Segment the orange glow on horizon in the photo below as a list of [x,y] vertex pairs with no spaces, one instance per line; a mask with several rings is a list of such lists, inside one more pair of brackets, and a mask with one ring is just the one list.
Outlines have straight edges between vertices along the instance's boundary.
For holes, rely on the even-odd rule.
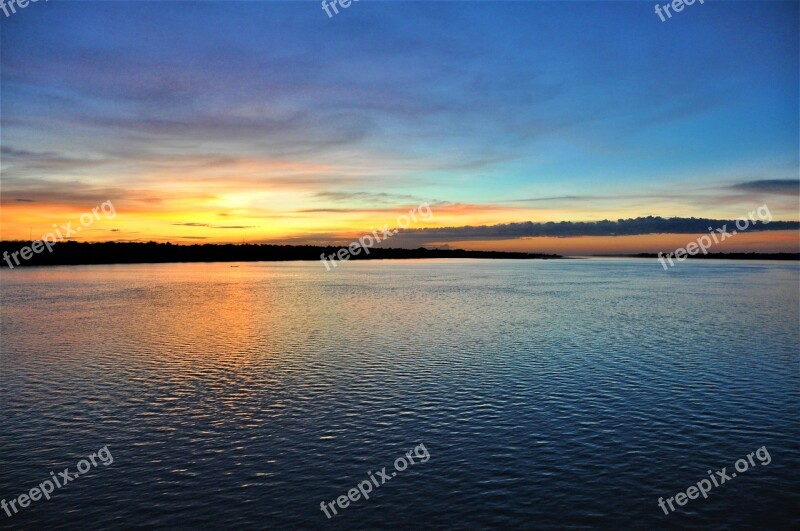
[[[181,244],[204,243],[239,243],[330,244],[352,240],[384,226],[398,227],[397,218],[417,208],[417,219],[408,229],[490,225],[518,222],[522,220],[541,221],[543,213],[524,206],[446,203],[429,205],[433,216],[426,219],[416,204],[342,208],[328,201],[315,200],[308,190],[287,189],[239,190],[225,188],[197,190],[187,195],[165,186],[161,197],[155,190],[133,191],[123,199],[112,201],[117,214],[111,219],[101,213],[91,224],[72,236],[75,241],[151,241]],[[570,255],[651,253],[684,247],[704,234],[653,234],[632,236],[572,237],[564,238],[546,237],[475,241],[471,240],[425,242],[430,246],[438,245],[464,249],[553,253]],[[18,240],[37,239],[70,222],[73,228],[80,226],[79,217],[104,201],[88,202],[87,210],[76,210],[74,205],[56,202],[4,202],[0,211],[0,240]],[[771,231],[767,232],[743,232],[712,246],[709,252],[798,252],[800,245],[799,231]],[[587,219],[593,216],[575,214],[572,219]]]

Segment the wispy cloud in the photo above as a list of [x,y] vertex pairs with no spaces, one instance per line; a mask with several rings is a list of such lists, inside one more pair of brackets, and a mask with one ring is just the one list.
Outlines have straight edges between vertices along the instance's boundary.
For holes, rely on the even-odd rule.
[[216,229],[244,229],[255,228],[255,226],[235,225],[214,225],[206,223],[190,222],[183,223],[174,223],[170,225],[176,226],[197,227],[202,227]]
[[768,179],[764,180],[757,180],[740,183],[732,186],[731,188],[744,191],[784,195],[800,195],[800,180],[794,179]]

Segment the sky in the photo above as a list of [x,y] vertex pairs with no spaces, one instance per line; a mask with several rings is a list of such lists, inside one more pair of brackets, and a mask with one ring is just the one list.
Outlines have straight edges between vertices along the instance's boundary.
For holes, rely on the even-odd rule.
[[[35,239],[111,200],[114,218],[101,217],[72,238],[78,241],[345,243],[427,203],[433,213],[385,244],[572,253],[651,252],[685,246],[692,234],[661,223],[656,233],[565,235],[556,231],[533,236],[526,222],[587,222],[645,217],[735,220],[766,205],[775,222],[800,219],[800,2],[696,2],[662,23],[651,2],[441,2],[360,0],[330,18],[318,2],[120,2],[54,1],[32,3],[0,19],[0,239]],[[776,223],[728,240],[719,250],[800,251],[798,231]],[[501,224],[512,227],[498,235],[484,227]]]

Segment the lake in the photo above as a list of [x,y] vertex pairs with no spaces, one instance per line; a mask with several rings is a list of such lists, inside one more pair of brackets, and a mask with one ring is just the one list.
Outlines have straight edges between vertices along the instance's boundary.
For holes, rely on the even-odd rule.
[[[487,529],[692,527],[797,529],[800,524],[800,291],[798,263],[705,260],[684,262],[665,272],[656,260],[640,259],[539,260],[420,260],[347,262],[328,272],[320,262],[106,265],[17,269],[2,272],[2,355],[0,369],[0,496],[8,502],[106,446],[114,462],[96,466],[10,517],[0,511],[0,528],[107,528],[111,527],[321,529]],[[768,465],[756,459],[742,473],[666,514],[658,504],[726,467],[730,476],[735,463],[763,446],[769,451]],[[371,484],[369,497],[336,505],[336,500],[364,482]],[[402,471],[393,464],[410,451],[411,463]],[[429,458],[412,453],[421,443]],[[384,466],[391,479],[376,479]]]

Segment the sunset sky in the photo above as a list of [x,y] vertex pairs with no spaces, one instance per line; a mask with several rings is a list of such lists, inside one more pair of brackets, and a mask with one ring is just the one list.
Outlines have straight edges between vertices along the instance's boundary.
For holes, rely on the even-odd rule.
[[[435,215],[430,221],[413,223],[412,229],[475,226],[529,222],[592,221],[650,216],[734,219],[767,204],[774,221],[799,219],[799,3],[795,2],[699,2],[661,23],[650,2],[475,2],[359,1],[330,19],[316,2],[50,2],[31,4],[6,18],[0,12],[1,240],[36,238],[110,200],[117,216],[97,221],[74,237],[79,241],[344,243],[427,202]],[[429,231],[396,243],[571,253],[648,252],[683,246],[694,238],[686,234],[529,238],[523,230],[498,237],[462,228],[463,238]],[[798,251],[798,232],[781,230],[740,234],[721,250]]]

